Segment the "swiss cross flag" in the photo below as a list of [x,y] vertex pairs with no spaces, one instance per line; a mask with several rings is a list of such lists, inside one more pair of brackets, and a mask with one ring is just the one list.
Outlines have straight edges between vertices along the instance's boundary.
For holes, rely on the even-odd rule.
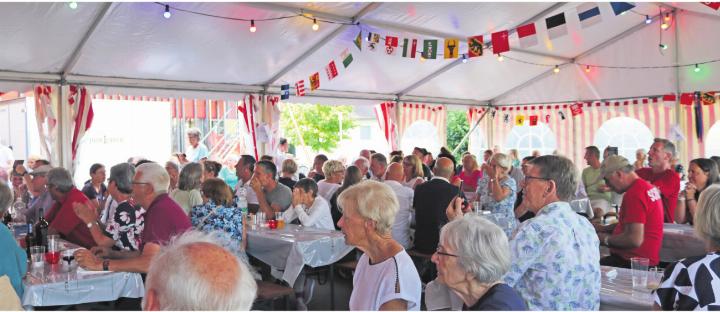
[[493,54],[497,54],[505,52],[510,50],[508,38],[509,34],[507,30],[496,32],[491,34],[491,39],[493,51]]
[[537,126],[538,122],[538,118],[539,119],[537,115],[532,115],[530,116],[529,117],[529,122],[530,126]]
[[682,93],[680,99],[680,104],[685,105],[692,105],[694,100],[694,93]]
[[579,115],[583,113],[583,111],[582,107],[580,103],[577,103],[570,106],[571,114],[573,117]]

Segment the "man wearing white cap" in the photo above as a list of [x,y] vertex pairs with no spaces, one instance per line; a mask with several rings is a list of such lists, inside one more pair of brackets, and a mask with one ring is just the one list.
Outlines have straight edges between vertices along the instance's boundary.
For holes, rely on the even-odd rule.
[[31,200],[28,204],[28,208],[25,215],[28,222],[34,222],[39,218],[39,214],[41,209],[46,213],[51,207],[55,203],[47,189],[47,180],[46,175],[53,167],[49,165],[41,165],[33,170],[32,172],[27,172],[27,169],[23,166],[17,166],[16,171],[25,178],[25,182],[32,196]]

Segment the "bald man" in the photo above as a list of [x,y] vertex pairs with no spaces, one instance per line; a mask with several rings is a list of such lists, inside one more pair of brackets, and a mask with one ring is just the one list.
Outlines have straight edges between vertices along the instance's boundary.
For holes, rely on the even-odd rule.
[[411,206],[413,201],[414,193],[413,189],[403,186],[402,183],[405,179],[402,163],[391,163],[388,167],[385,176],[384,183],[391,187],[395,194],[398,200],[399,206],[392,229],[392,237],[406,249],[411,248],[410,233],[410,225],[411,225],[414,213]]
[[233,254],[224,248],[210,235],[195,231],[189,231],[176,239],[153,259],[147,278],[146,287],[147,291],[143,304],[144,310],[250,310],[256,295],[257,285],[246,265]]
[[433,170],[434,176],[431,180],[416,187],[413,202],[416,218],[416,229],[423,229],[420,231],[415,231],[415,237],[414,248],[421,253],[430,254],[434,253],[437,247],[439,239],[439,230],[448,220],[445,214],[445,210],[450,202],[458,193],[458,187],[450,184],[449,180],[452,176],[454,171],[453,161],[445,157],[441,157],[437,159],[436,164]]

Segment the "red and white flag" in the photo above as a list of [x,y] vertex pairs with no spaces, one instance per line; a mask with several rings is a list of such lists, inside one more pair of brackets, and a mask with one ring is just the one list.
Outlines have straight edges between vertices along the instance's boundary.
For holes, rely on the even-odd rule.
[[574,117],[583,113],[582,103],[577,103],[570,106],[571,114]]
[[509,35],[507,30],[496,32],[491,34],[491,38],[493,51],[493,54],[497,54],[505,52],[510,50],[508,35]]
[[702,4],[707,6],[715,10],[716,10],[720,9],[720,2],[701,2]]
[[329,81],[330,80],[331,80],[338,76],[338,72],[335,61],[333,60],[329,62],[329,63],[325,68],[326,73]]
[[299,96],[305,96],[305,91],[304,80],[299,80],[301,81],[296,82],[295,86],[296,88],[296,95]]
[[398,47],[399,41],[398,37],[390,36],[386,36],[385,41],[385,48],[386,54],[391,55],[395,55]]
[[72,159],[75,160],[80,141],[87,131],[91,126],[94,114],[92,107],[92,100],[90,95],[85,87],[80,87],[76,85],[71,85],[69,88],[70,91],[68,97],[68,104],[72,106],[76,104],[75,108],[74,125],[73,135],[71,144],[72,148]]
[[517,28],[517,32],[519,39],[521,47],[526,48],[533,46],[538,44],[535,25],[534,23],[530,23]]
[[395,121],[395,114],[396,110],[395,103],[391,102],[385,102],[380,104],[375,105],[374,109],[379,126],[392,150],[396,150],[398,146],[397,141],[397,132],[398,130]]

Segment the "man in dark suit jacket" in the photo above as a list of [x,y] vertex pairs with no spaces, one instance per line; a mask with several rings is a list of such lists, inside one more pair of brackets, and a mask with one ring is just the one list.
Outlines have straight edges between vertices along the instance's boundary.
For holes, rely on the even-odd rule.
[[437,248],[440,230],[448,221],[445,212],[450,202],[458,193],[458,187],[450,184],[449,179],[453,176],[454,170],[454,163],[448,158],[442,157],[437,159],[434,169],[434,177],[429,181],[417,186],[415,190],[413,205],[416,216],[416,227],[414,245],[414,249],[421,253],[430,254],[434,253]]

